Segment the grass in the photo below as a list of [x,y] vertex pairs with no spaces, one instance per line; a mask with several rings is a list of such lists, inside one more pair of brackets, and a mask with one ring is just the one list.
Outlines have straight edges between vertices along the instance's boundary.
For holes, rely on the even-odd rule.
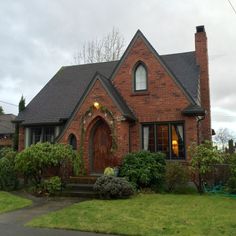
[[32,204],[32,201],[24,198],[13,195],[7,192],[4,192],[0,191],[0,213],[1,213],[14,210],[28,206]]
[[54,228],[59,228],[68,229],[125,235],[146,235],[150,236],[165,235],[179,235],[183,236],[196,235],[236,235],[236,199],[218,196],[213,196],[161,194],[141,194],[131,199],[123,200],[94,200],[78,203],[59,211],[50,213],[47,215],[34,219],[26,225],[28,226]]

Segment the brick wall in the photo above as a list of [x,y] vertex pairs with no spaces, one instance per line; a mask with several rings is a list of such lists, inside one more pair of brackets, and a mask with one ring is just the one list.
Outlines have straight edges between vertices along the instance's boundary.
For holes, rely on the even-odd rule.
[[205,109],[207,113],[205,118],[201,123],[200,128],[201,126],[201,131],[200,135],[201,139],[200,141],[207,140],[211,140],[211,118],[210,97],[209,77],[208,62],[208,57],[207,42],[207,38],[206,33],[204,27],[203,27],[201,32],[197,32],[195,35],[195,47],[197,63],[200,67],[200,89],[201,97],[200,95],[201,102],[201,106]]
[[18,147],[18,151],[22,151],[25,147],[25,128],[23,127],[19,127],[19,140]]
[[[141,149],[140,133],[141,127],[140,123],[145,122],[155,122],[178,121],[183,121],[185,124],[185,131],[186,145],[189,146],[193,141],[197,142],[196,118],[192,117],[186,117],[181,114],[181,111],[190,104],[190,103],[183,91],[170,76],[144,42],[141,38],[138,38],[129,52],[123,63],[120,67],[113,81],[114,85],[121,94],[138,119],[139,122],[131,126],[131,151],[136,151]],[[142,61],[146,65],[148,76],[148,91],[143,93],[134,93],[132,88],[133,84],[133,70],[138,61]]]
[[90,91],[77,112],[69,124],[59,142],[68,143],[69,134],[73,133],[77,139],[77,145],[78,149],[82,144],[84,149],[83,155],[86,171],[89,175],[90,171],[90,158],[89,147],[90,137],[91,131],[98,119],[102,119],[111,127],[112,118],[108,115],[101,111],[101,109],[97,109],[93,108],[91,115],[86,116],[84,124],[84,130],[85,128],[84,137],[84,141],[85,142],[81,143],[81,118],[86,112],[92,106],[95,101],[104,106],[110,111],[112,112],[115,119],[114,123],[115,131],[115,135],[117,142],[118,148],[111,154],[111,158],[113,158],[111,165],[116,165],[120,163],[124,154],[124,153],[128,153],[129,148],[128,127],[128,122],[120,119],[122,115],[115,104],[112,99],[105,90],[103,86],[99,80],[97,80]]

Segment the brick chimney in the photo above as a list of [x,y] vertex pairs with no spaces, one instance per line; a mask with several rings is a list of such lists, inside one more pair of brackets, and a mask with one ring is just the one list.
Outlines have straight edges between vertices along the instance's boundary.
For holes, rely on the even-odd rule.
[[211,140],[212,136],[211,125],[211,118],[210,97],[209,77],[208,64],[208,55],[207,42],[207,38],[204,26],[198,26],[196,27],[195,40],[196,61],[199,66],[200,70],[200,96],[201,106],[206,110],[206,114],[205,119],[201,121],[201,126],[200,130],[201,136],[201,141],[206,140]]

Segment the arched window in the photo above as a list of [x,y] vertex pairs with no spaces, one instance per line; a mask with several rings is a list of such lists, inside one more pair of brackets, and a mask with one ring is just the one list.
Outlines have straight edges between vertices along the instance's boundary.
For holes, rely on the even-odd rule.
[[135,69],[134,74],[134,91],[138,91],[147,90],[147,73],[146,69],[143,64],[139,63]]
[[75,135],[74,134],[70,134],[69,139],[68,138],[69,145],[71,145],[74,151],[75,150],[77,149],[77,140]]

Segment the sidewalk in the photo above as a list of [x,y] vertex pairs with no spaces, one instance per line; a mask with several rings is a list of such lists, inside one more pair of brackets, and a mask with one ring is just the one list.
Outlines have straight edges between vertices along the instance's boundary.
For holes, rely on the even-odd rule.
[[83,201],[83,199],[75,198],[66,198],[62,197],[52,198],[36,198],[30,195],[26,195],[25,193],[16,193],[17,195],[29,198],[33,201],[33,205],[31,206],[14,211],[0,214],[0,236],[76,236],[105,236],[105,234],[101,234],[82,232],[70,230],[64,230],[48,229],[36,228],[24,227],[25,223],[26,223],[32,219],[41,215],[49,213],[49,212],[61,209],[74,203]]

